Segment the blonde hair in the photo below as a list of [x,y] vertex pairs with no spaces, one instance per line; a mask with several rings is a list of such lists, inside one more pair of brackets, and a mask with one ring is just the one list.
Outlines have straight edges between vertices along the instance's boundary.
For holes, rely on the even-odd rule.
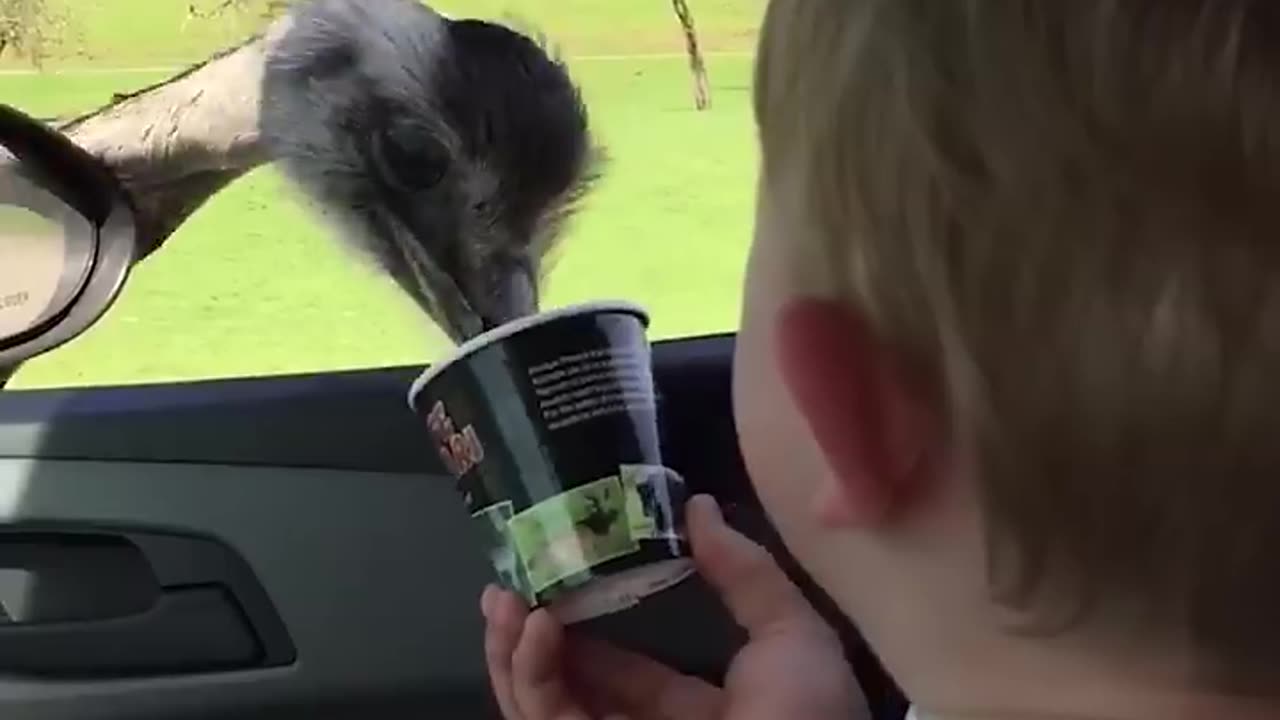
[[994,595],[1007,605],[1037,612],[1077,611],[1063,627],[1121,609],[1189,647],[1217,681],[1280,670],[1280,409],[1280,40],[1280,4],[1266,0],[772,0],[758,58],[756,101],[768,191],[798,198],[824,238],[814,268],[834,268],[828,280],[867,314],[886,339],[924,364],[957,434],[975,443]]

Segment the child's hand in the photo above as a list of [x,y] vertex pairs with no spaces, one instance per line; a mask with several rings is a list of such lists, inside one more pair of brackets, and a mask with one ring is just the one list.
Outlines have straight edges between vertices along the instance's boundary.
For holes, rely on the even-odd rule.
[[695,560],[702,576],[715,588],[739,624],[749,633],[750,640],[733,661],[723,689],[678,673],[651,660],[604,645],[569,637],[545,609],[530,614],[518,596],[491,587],[481,601],[487,621],[486,656],[495,694],[507,720],[732,720],[793,718],[845,720],[870,716],[837,638],[763,548],[727,526],[713,499],[702,497],[691,502],[688,515]]

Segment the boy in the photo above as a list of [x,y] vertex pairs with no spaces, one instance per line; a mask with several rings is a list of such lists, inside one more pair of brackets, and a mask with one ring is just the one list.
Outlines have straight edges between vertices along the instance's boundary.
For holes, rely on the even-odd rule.
[[[764,154],[757,224],[735,370],[735,412],[752,480],[789,547],[864,632],[924,717],[939,720],[1280,718],[1280,574],[1271,558],[1280,545],[1280,49],[1280,7],[1270,0],[773,0],[763,32],[755,96]],[[509,720],[604,718],[848,718],[865,716],[830,635],[762,552],[719,522],[713,503],[701,498],[689,513],[699,566],[752,637],[722,690],[680,677],[643,660],[567,638],[544,612],[528,615],[509,595],[485,594],[491,674]]]

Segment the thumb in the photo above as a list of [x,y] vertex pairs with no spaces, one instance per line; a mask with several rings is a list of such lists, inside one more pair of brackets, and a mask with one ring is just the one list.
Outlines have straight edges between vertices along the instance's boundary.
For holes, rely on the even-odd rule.
[[766,549],[726,524],[716,500],[703,494],[694,498],[689,503],[687,515],[694,560],[701,575],[719,595],[738,624],[752,636],[758,636],[780,627],[817,621],[816,612]]

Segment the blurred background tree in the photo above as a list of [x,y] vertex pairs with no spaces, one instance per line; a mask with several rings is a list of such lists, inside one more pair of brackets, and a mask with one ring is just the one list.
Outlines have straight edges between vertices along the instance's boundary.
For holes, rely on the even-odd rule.
[[0,0],[0,58],[16,57],[39,66],[68,33],[70,26],[70,20],[66,12],[53,6],[48,0]]

